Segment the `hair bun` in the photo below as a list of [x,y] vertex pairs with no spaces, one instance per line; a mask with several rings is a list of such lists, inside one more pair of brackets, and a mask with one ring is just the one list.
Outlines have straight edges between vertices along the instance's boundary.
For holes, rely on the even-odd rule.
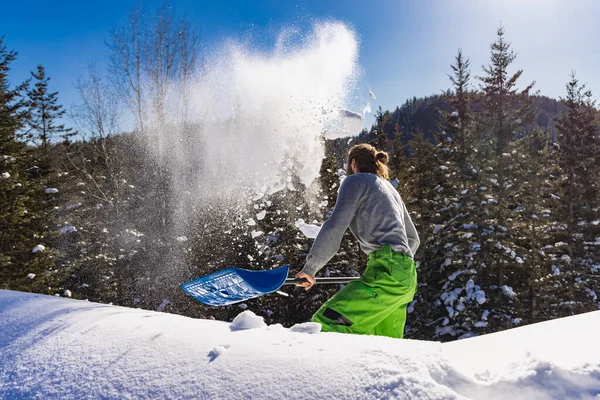
[[378,151],[376,154],[376,160],[381,162],[381,163],[385,164],[387,163],[389,158],[387,153],[382,151]]

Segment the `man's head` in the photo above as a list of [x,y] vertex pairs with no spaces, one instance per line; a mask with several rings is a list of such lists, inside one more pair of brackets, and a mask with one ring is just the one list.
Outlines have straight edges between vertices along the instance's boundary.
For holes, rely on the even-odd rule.
[[374,173],[385,179],[389,179],[389,172],[387,164],[389,158],[387,152],[379,151],[376,148],[369,144],[359,144],[354,146],[349,150],[347,164],[347,175],[352,175],[353,173],[360,172]]

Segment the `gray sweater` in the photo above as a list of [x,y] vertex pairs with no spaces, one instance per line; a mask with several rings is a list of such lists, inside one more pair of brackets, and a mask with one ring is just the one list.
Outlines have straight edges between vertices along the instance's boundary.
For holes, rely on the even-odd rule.
[[303,272],[313,277],[335,254],[339,249],[342,237],[348,227],[359,242],[361,249],[367,254],[379,249],[388,243],[393,249],[413,257],[420,244],[418,234],[402,199],[397,191],[390,182],[372,173],[356,173],[345,178],[339,190],[337,201],[331,216],[323,224],[307,257]]

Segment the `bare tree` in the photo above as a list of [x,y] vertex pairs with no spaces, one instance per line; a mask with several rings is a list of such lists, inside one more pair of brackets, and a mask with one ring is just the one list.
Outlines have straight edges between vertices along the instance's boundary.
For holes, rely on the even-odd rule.
[[72,158],[75,155],[67,151],[65,156],[69,168],[74,169],[86,180],[91,181],[93,190],[97,193],[97,197],[107,202],[111,202],[110,198],[114,195],[116,211],[120,209],[120,183],[118,179],[119,163],[114,150],[110,142],[110,138],[119,132],[119,104],[116,94],[106,79],[101,77],[94,63],[89,63],[88,68],[88,75],[86,79],[80,78],[74,84],[79,94],[81,103],[72,108],[70,115],[82,136],[87,139],[94,158],[97,158],[107,171],[109,187],[112,196],[106,193],[106,189],[86,169],[85,154],[80,146],[77,157],[81,158],[80,162],[74,162]]
[[112,31],[111,40],[108,44],[110,51],[110,70],[113,84],[132,112],[138,129],[143,133],[147,112],[145,103],[146,99],[146,89],[144,81],[144,65],[146,61],[147,33],[144,11],[141,6],[137,6],[128,18],[128,23]]
[[79,78],[74,84],[79,94],[81,100],[81,104],[73,108],[71,115],[78,127],[80,134],[89,139],[97,139],[105,142],[106,139],[118,133],[119,107],[119,103],[112,87],[105,78],[101,77],[94,62],[88,65],[88,75],[87,79]]
[[113,76],[113,82],[135,116],[137,128],[144,133],[149,116],[160,125],[164,124],[168,115],[164,105],[168,97],[177,100],[181,121],[186,122],[192,81],[201,63],[200,54],[202,50],[199,32],[184,18],[176,17],[174,9],[168,2],[161,4],[153,17],[148,16],[142,6],[137,6],[128,19],[128,23],[113,31],[109,47],[111,54],[111,63],[110,70]]
[[167,227],[171,210],[170,201],[168,157],[163,157],[171,151],[173,141],[165,140],[164,133],[178,131],[165,129],[167,124],[175,121],[187,124],[189,102],[194,76],[197,72],[201,61],[200,56],[201,48],[200,35],[185,18],[177,17],[171,4],[167,2],[160,5],[154,14],[148,15],[141,5],[137,6],[129,17],[126,24],[114,30],[108,44],[111,54],[110,71],[113,77],[112,82],[132,112],[136,127],[135,132],[140,133],[151,151],[161,156],[163,163],[156,163],[157,182],[163,183],[156,189],[163,204],[158,211],[163,228]]
[[180,115],[181,121],[185,126],[188,122],[189,103],[191,95],[193,79],[199,71],[203,64],[201,53],[203,49],[200,32],[190,24],[187,20],[181,19],[179,22],[178,32],[179,40],[179,54],[180,58],[179,67],[179,86],[181,102],[181,113]]

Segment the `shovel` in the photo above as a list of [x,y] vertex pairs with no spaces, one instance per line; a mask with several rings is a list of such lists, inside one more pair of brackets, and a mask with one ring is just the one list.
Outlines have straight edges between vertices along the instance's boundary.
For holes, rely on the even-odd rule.
[[[202,303],[213,306],[224,306],[244,301],[274,292],[284,285],[292,285],[304,281],[304,279],[287,278],[289,271],[289,264],[272,270],[260,270],[256,271],[237,268],[230,268],[204,276],[181,285],[182,290]],[[316,284],[335,283],[347,283],[360,278],[358,277],[341,277],[339,278],[316,278]]]

